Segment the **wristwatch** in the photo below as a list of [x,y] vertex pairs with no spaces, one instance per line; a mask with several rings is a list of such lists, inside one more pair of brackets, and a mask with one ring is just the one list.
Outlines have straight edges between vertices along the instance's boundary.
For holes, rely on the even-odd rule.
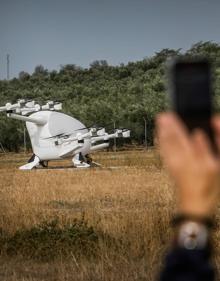
[[190,221],[186,221],[179,225],[179,226],[177,231],[176,242],[179,247],[184,248],[188,250],[203,249],[207,246],[209,239],[209,231],[206,225],[203,224],[199,222]]

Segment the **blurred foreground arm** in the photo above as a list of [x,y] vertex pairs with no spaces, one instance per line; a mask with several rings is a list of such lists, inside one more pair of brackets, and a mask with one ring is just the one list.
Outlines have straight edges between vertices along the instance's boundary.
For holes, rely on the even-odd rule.
[[[209,281],[214,280],[214,271],[210,263],[210,258],[211,252],[209,242],[210,230],[207,222],[210,222],[216,208],[218,200],[219,187],[218,183],[219,165],[219,161],[212,151],[207,136],[199,129],[195,131],[190,135],[184,125],[174,113],[163,113],[157,119],[157,131],[159,140],[160,152],[166,166],[176,185],[178,213],[180,214],[175,231],[176,233],[173,250],[167,256],[165,266],[160,278],[161,281],[171,280],[192,281],[200,280]],[[213,121],[213,125],[215,129],[217,144],[220,144],[220,119],[216,117]]]

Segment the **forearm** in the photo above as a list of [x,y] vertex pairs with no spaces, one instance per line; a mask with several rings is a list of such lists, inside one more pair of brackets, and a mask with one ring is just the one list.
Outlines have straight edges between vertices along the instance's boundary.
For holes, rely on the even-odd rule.
[[198,250],[188,250],[180,247],[176,247],[171,250],[166,257],[165,262],[164,268],[161,273],[159,280],[162,281],[213,281],[215,276],[213,267],[210,262],[211,254],[211,249],[207,246],[206,248]]
[[212,251],[211,244],[211,240],[212,230],[214,225],[212,219],[208,218],[204,218],[193,216],[190,218],[185,215],[178,215],[173,219],[172,224],[174,228],[174,236],[172,248],[166,257],[165,261],[165,265],[160,277],[160,281],[214,281],[214,270],[213,266],[211,262]]
[[[183,216],[174,229],[175,238],[172,249],[166,257],[164,267],[160,276],[160,281],[210,281],[214,280],[214,270],[211,261],[211,257],[212,251],[209,245],[211,240],[212,217],[215,212],[219,196],[219,181],[220,159],[218,154],[214,154],[207,136],[203,131],[199,129],[189,132],[180,118],[172,113],[162,113],[157,120],[157,128],[161,155],[170,174],[175,182],[176,188],[178,213]],[[215,136],[220,152],[220,118],[217,117],[214,127]]]

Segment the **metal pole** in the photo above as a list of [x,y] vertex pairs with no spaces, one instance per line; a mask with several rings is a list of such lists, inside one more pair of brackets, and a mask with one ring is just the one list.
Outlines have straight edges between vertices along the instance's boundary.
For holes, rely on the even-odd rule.
[[1,142],[0,141],[0,146],[3,152],[4,154],[5,152],[4,147],[3,146]]
[[144,143],[147,150],[147,122],[146,118],[143,117],[144,121],[144,125],[145,135]]
[[10,78],[9,71],[10,71],[9,66],[10,68],[10,57],[8,53],[7,55],[7,80],[11,79]]
[[24,153],[26,153],[26,129],[24,125],[24,132],[23,130],[24,136]]
[[[117,149],[116,145],[117,147],[116,141],[116,137],[114,137],[114,151],[115,153]],[[115,134],[116,127],[115,120],[114,123],[114,132]]]

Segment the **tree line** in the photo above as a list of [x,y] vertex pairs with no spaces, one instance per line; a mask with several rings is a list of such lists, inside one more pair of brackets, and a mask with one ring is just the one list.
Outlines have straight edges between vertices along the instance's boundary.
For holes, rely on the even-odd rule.
[[[220,103],[220,44],[212,42],[198,42],[188,50],[184,52],[180,49],[176,50],[170,49],[164,49],[156,53],[151,57],[147,57],[139,61],[115,66],[109,65],[106,60],[95,61],[87,68],[83,68],[73,64],[64,65],[58,70],[49,71],[43,66],[38,64],[32,74],[23,71],[19,73],[18,78],[14,78],[10,80],[0,80],[0,88],[1,104],[3,105],[7,102],[15,102],[19,98],[33,99],[37,101],[58,100],[63,102],[63,112],[68,114],[78,119],[87,126],[97,125],[104,126],[111,132],[114,122],[118,128],[123,127],[131,129],[132,134],[129,143],[138,145],[143,144],[144,138],[144,119],[146,119],[147,129],[147,141],[149,145],[153,145],[154,125],[154,120],[157,113],[166,109],[168,105],[166,89],[166,62],[168,58],[175,56],[203,56],[209,59],[213,64],[214,77],[215,101],[216,110],[218,110]],[[23,135],[24,123],[15,120],[7,119],[5,115],[1,113],[0,118],[0,141],[6,150],[11,151],[20,151],[23,147]]]

